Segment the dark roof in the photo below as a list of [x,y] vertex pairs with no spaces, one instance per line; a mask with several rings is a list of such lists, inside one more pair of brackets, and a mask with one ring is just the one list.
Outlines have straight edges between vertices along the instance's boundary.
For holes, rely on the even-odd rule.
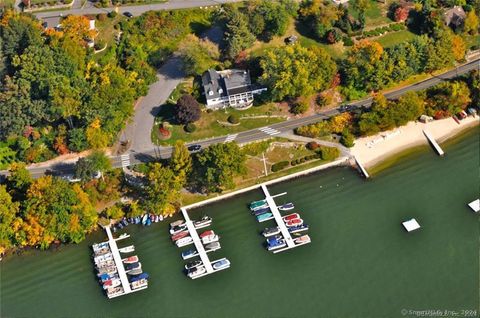
[[454,6],[454,7],[444,12],[445,21],[446,25],[447,25],[454,24],[452,25],[458,26],[462,24],[466,17],[466,14],[462,7],[458,6]]
[[[220,72],[210,69],[202,74],[202,84],[204,88],[206,99],[214,99],[223,96],[232,95],[246,92],[251,90],[251,79],[248,71],[240,70],[228,70]],[[213,95],[209,93],[213,91]]]
[[250,77],[249,72],[241,70],[232,70],[231,73],[224,76],[225,86],[227,90],[228,95],[232,95],[236,94],[243,93],[250,90],[251,86],[251,81]]
[[[223,82],[219,73],[212,69],[208,69],[202,76],[202,84],[204,88],[206,98],[208,99],[212,99],[220,97],[225,91],[225,88]],[[209,92],[213,92],[213,95],[210,95]]]

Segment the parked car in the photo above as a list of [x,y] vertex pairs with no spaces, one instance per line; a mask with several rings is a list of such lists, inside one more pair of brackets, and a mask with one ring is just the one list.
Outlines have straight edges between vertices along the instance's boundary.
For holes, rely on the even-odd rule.
[[191,152],[196,152],[200,150],[201,149],[201,145],[197,144],[192,145],[188,146],[187,150],[188,149]]
[[125,15],[123,16],[126,16],[128,18],[132,18],[133,16],[133,14],[132,13],[127,11],[127,12],[122,13]]
[[75,175],[71,174],[64,174],[66,175],[62,175],[61,178],[62,179],[72,183],[79,182],[82,180],[80,179],[75,177]]

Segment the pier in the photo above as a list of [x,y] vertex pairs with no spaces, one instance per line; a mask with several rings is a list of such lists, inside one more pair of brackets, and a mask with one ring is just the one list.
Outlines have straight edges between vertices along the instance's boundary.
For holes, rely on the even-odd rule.
[[369,177],[369,175],[367,171],[363,166],[357,159],[358,158],[354,157],[355,162],[357,166],[360,171],[364,176],[364,177],[368,179]]
[[270,194],[265,184],[262,184],[261,187],[265,195],[265,199],[269,206],[270,210],[273,215],[278,227],[280,228],[283,237],[287,245],[286,247],[273,251],[273,253],[279,253],[289,249],[291,249],[301,245],[308,244],[306,243],[295,244],[287,227],[285,224],[276,204],[272,198],[287,194],[286,192],[272,196]]
[[181,211],[185,220],[189,233],[192,238],[195,245],[197,251],[206,270],[205,273],[194,277],[194,279],[208,275],[215,271],[212,266],[206,251],[194,225],[189,216],[185,208],[181,208]]
[[475,200],[469,203],[468,206],[476,213],[480,212],[480,199],[476,199],[478,200]]
[[113,258],[117,269],[118,275],[121,281],[124,292],[124,293],[120,295],[124,295],[132,292],[128,278],[123,265],[122,259],[120,255],[116,241],[118,240],[114,239],[109,226],[108,225],[105,229],[109,240],[108,241]]
[[440,156],[443,156],[444,154],[444,152],[436,141],[433,137],[428,131],[424,129],[423,132],[429,142]]

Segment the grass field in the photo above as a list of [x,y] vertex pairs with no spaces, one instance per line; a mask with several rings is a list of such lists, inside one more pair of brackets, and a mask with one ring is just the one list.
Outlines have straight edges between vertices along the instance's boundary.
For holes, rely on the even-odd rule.
[[393,32],[389,33],[374,40],[379,43],[384,47],[386,48],[391,47],[397,44],[412,40],[416,37],[416,35],[408,30],[401,30],[403,31]]

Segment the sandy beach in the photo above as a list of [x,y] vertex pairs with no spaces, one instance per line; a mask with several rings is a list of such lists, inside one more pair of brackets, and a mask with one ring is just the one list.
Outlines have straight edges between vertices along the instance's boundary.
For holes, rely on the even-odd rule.
[[366,167],[371,167],[380,162],[406,149],[420,145],[428,145],[428,141],[423,133],[424,128],[433,136],[438,143],[440,143],[468,128],[472,127],[480,123],[479,116],[473,117],[469,116],[458,123],[452,118],[437,120],[429,123],[411,122],[405,126],[399,127],[389,131],[382,132],[376,135],[357,139],[355,142],[355,146],[351,148],[351,152],[357,159],[360,163]]

